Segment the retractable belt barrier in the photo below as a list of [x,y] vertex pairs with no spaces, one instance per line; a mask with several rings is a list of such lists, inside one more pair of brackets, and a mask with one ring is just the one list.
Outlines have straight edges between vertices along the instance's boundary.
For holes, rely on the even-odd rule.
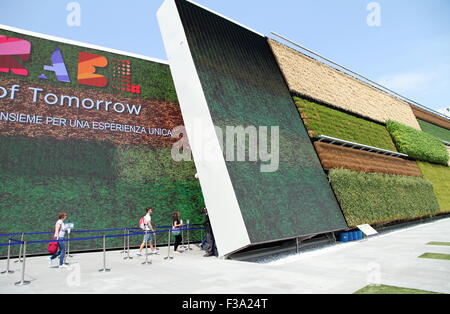
[[[171,237],[172,231],[172,226],[158,226],[158,229],[164,229],[159,231],[157,230],[151,232],[147,231],[143,231],[139,228],[101,229],[103,230],[84,230],[70,231],[73,233],[103,233],[103,236],[96,236],[81,238],[71,238],[59,240],[48,240],[26,241],[23,239],[28,235],[36,235],[53,234],[53,232],[16,233],[4,234],[0,234],[0,237],[8,237],[8,243],[0,243],[0,247],[7,246],[7,265],[6,270],[1,272],[0,274],[11,274],[15,272],[10,269],[11,247],[15,245],[20,245],[19,258],[15,263],[22,263],[21,280],[14,285],[21,286],[30,284],[31,282],[25,280],[26,254],[27,246],[30,244],[37,244],[53,242],[66,242],[69,244],[74,241],[85,241],[89,240],[102,239],[102,244],[103,256],[102,267],[98,272],[109,272],[112,270],[106,267],[106,239],[122,237],[124,238],[124,249],[121,253],[127,253],[127,256],[123,259],[133,259],[130,256],[130,236],[145,235],[145,253],[146,257],[144,265],[152,264],[152,262],[148,260],[148,250],[147,245],[148,235],[151,234],[155,236],[159,233],[168,233],[168,255],[163,259],[168,260],[174,259],[170,252]],[[191,250],[190,247],[189,231],[200,230],[206,230],[203,228],[189,228],[192,226],[201,226],[201,224],[187,224],[189,225],[177,229],[182,233],[187,230],[188,238],[188,250]],[[123,234],[107,235],[104,233],[112,231],[124,231]],[[13,236],[18,236],[21,235],[21,240],[10,238]],[[70,254],[69,248],[66,255]]]

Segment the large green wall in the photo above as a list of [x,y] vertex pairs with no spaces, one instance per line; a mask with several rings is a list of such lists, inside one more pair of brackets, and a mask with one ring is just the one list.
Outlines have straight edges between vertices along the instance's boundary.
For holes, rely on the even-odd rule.
[[[154,207],[153,222],[158,225],[171,225],[171,213],[176,210],[180,211],[184,220],[190,219],[192,223],[200,223],[202,219],[200,211],[204,206],[202,194],[198,181],[194,178],[195,168],[192,162],[176,163],[170,157],[170,149],[129,146],[95,142],[67,141],[0,136],[0,194],[2,201],[0,205],[0,233],[31,232],[51,231],[57,218],[57,212],[66,211],[69,216],[67,222],[75,223],[75,230],[92,230],[131,227],[137,229],[139,219],[143,216],[145,207]],[[74,242],[74,249],[91,249],[100,246],[100,241]],[[123,243],[123,239],[108,239],[108,247],[118,247]],[[29,252],[45,252],[45,245],[34,245],[29,247]],[[50,236],[29,236],[27,240],[42,240]],[[77,237],[98,236],[98,233],[77,235]],[[142,239],[134,237],[136,243]],[[167,241],[165,236],[161,241]]]
[[176,3],[193,59],[213,123],[224,131],[227,126],[241,126],[268,127],[271,135],[271,127],[279,128],[279,147],[280,157],[278,166],[271,172],[261,172],[261,165],[267,163],[260,159],[256,161],[237,161],[226,160],[226,166],[250,240],[254,244],[305,235],[323,233],[342,229],[347,227],[313,146],[310,141],[266,38],[186,1],[176,1]]
[[[193,161],[174,162],[171,155],[171,147],[175,140],[170,137],[146,134],[142,135],[67,127],[26,124],[1,120],[0,125],[0,234],[28,232],[52,232],[59,212],[64,211],[68,213],[68,222],[75,223],[75,230],[115,229],[128,227],[137,228],[146,207],[154,208],[153,222],[159,225],[170,225],[173,211],[180,210],[182,219],[197,223],[202,221],[201,209],[205,206],[199,181],[194,177],[196,170]],[[174,86],[168,65],[94,49],[76,46],[0,29],[0,35],[26,40],[31,43],[31,58],[22,65],[30,71],[26,77],[12,73],[0,73],[0,85],[8,89],[14,84],[22,86],[13,100],[8,97],[0,98],[0,112],[20,109],[20,113],[41,114],[44,118],[49,115],[64,118],[124,124],[136,123],[147,128],[170,125],[182,122]],[[39,103],[35,104],[26,95],[28,88],[36,86],[45,88],[60,96],[66,93],[79,97],[88,94],[92,97],[114,101],[131,98],[134,104],[152,105],[158,112],[143,108],[140,116],[128,116],[107,112],[100,113],[79,108],[66,108]],[[106,57],[109,64],[106,68],[96,68],[96,73],[106,76],[109,80],[108,86],[102,87],[79,85],[77,78],[79,52],[87,52]],[[141,94],[117,90],[113,86],[113,59],[128,60],[131,65],[131,82],[141,86]],[[70,83],[57,81],[53,72],[44,70],[44,65],[52,65],[50,57],[56,48],[60,48],[71,79]],[[74,249],[92,249],[100,247],[100,241],[75,242],[70,246]],[[28,247],[29,254],[46,252],[46,244],[35,244]],[[107,240],[107,247],[120,247],[123,243],[122,237]],[[28,236],[27,240],[50,240],[50,234]],[[76,237],[99,236],[99,233],[74,234]],[[132,238],[131,244],[140,244],[141,236]],[[148,118],[152,118],[152,125],[144,125]],[[38,78],[44,72],[48,80]],[[3,256],[7,250],[3,247],[0,252]],[[160,242],[167,241],[165,236]]]

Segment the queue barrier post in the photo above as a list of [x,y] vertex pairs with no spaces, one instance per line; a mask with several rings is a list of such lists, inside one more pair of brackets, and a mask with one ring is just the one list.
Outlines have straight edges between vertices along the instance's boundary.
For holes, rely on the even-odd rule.
[[26,256],[26,247],[27,243],[25,240],[23,243],[23,255],[22,270],[21,281],[15,283],[16,286],[20,286],[27,285],[31,283],[30,281],[25,281],[25,274]]
[[168,230],[168,253],[167,257],[164,258],[165,260],[169,260],[174,258],[171,256],[170,255],[170,247],[171,233],[172,231],[170,227]]
[[203,227],[200,231],[201,235],[201,239],[200,237],[201,241],[200,239],[201,243],[202,244],[204,240],[203,229]]
[[112,270],[106,268],[106,236],[107,235],[103,234],[103,268],[98,271],[101,272],[109,272]]
[[152,262],[148,260],[148,249],[149,235],[148,231],[150,230],[145,230],[145,261],[141,264],[144,265],[152,264]]
[[188,251],[193,250],[190,246],[190,235],[189,231],[190,227],[190,220],[187,220],[187,249]]
[[126,241],[127,245],[127,256],[123,258],[126,260],[130,260],[134,258],[130,256],[130,230],[127,229],[127,237]]
[[24,233],[21,233],[21,240],[20,240],[21,242],[19,250],[19,253],[18,260],[17,260],[13,263],[21,263],[22,261],[22,257],[23,245],[24,237]]
[[11,248],[11,244],[12,242],[10,238],[8,242],[9,243],[7,251],[7,265],[6,270],[1,272],[1,274],[10,274],[15,272],[11,270],[10,269],[10,258]]
[[128,228],[125,228],[124,231],[124,235],[123,250],[119,253],[122,254],[127,252],[127,234]]
[[[154,236],[154,244],[155,250],[159,250],[159,248],[157,246],[157,234],[155,231]],[[154,230],[157,230],[157,225],[155,224]]]
[[[182,242],[180,247],[184,249],[185,250],[186,250],[185,241],[184,242],[185,237],[184,236],[184,232],[185,230],[184,225],[182,225],[180,226],[181,236]],[[181,222],[182,224],[182,221]]]
[[70,234],[71,234],[69,230],[68,234],[68,238],[67,251],[67,255],[66,253],[65,258],[73,258],[73,255],[70,254],[70,242],[71,244],[70,238]]

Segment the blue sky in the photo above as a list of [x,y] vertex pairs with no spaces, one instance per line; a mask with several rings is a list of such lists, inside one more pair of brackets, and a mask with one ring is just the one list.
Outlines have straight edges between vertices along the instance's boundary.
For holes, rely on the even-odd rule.
[[[433,109],[450,108],[450,0],[376,0],[381,9],[381,27],[370,27],[367,22],[369,0],[197,0],[197,2],[256,30],[268,36],[272,30],[295,41],[418,102]],[[0,23],[32,31],[140,54],[162,59],[166,57],[155,13],[164,0],[38,0],[0,0]],[[65,9],[69,2],[79,2],[81,10],[81,25],[73,28],[67,24],[67,16],[71,13]]]

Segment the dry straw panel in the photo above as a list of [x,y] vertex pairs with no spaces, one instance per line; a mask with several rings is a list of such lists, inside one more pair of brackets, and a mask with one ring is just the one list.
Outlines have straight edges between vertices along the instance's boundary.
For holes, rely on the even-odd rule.
[[374,173],[380,173],[410,176],[422,176],[421,172],[416,163],[415,162],[396,157],[388,156],[356,149],[320,142],[315,142],[314,144],[321,160],[323,167],[327,169],[341,168],[358,171]]
[[450,119],[447,119],[438,115],[436,115],[424,109],[415,106],[411,106],[413,112],[417,118],[428,122],[447,129],[450,130]]
[[390,120],[398,121],[412,127],[420,130],[420,127],[410,107],[407,103],[400,100],[353,77],[329,66],[313,59],[299,52],[273,40],[269,39],[270,44],[291,91],[348,111],[384,123]]

